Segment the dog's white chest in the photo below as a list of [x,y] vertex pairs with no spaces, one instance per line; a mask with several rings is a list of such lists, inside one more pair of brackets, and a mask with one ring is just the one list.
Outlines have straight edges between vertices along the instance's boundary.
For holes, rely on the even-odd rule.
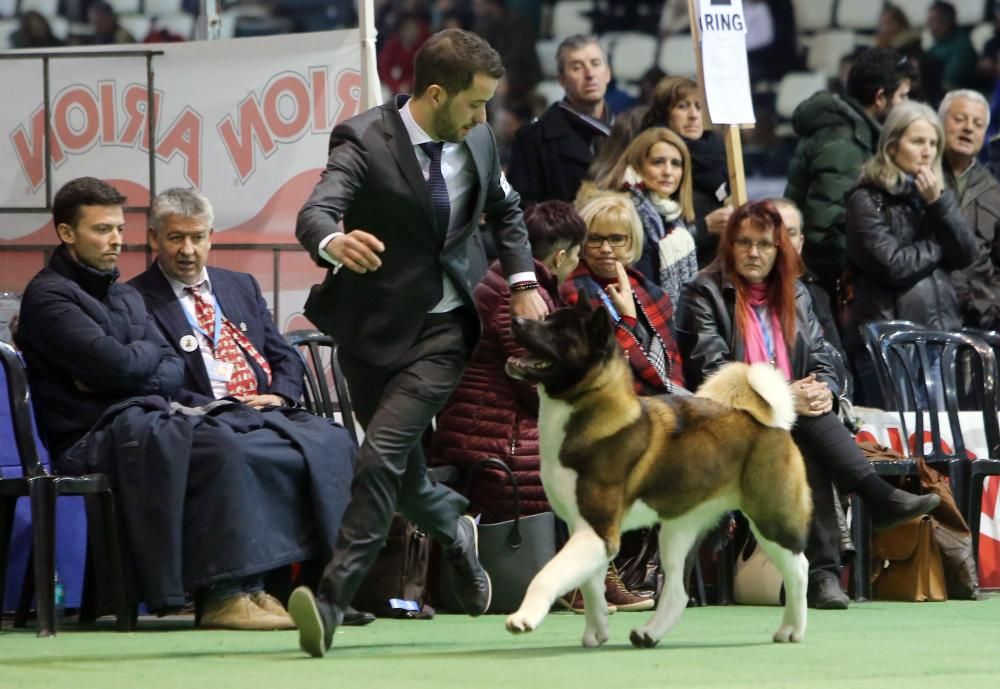
[[541,457],[541,476],[546,496],[555,513],[573,529],[580,518],[576,496],[577,472],[562,465],[559,459],[560,452],[566,433],[566,425],[572,412],[570,405],[547,397],[542,390],[539,390],[540,403],[539,412],[540,451]]

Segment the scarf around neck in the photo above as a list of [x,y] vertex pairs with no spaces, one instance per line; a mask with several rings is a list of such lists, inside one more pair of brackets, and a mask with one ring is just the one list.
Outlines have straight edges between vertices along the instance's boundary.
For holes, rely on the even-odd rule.
[[745,296],[744,314],[747,331],[744,335],[745,352],[743,360],[747,363],[767,363],[782,371],[788,381],[792,380],[791,368],[787,348],[780,323],[775,312],[768,307],[766,284],[748,284]]

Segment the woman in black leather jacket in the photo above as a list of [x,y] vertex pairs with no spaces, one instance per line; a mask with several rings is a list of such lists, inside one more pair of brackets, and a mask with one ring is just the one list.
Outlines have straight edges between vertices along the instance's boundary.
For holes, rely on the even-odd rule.
[[684,289],[677,318],[677,336],[687,383],[693,390],[713,371],[728,361],[769,362],[784,373],[789,382],[798,416],[792,434],[804,458],[814,502],[814,516],[805,552],[810,564],[809,605],[828,609],[847,608],[848,600],[839,585],[840,558],[838,529],[831,482],[844,493],[857,492],[868,503],[876,527],[882,528],[930,511],[938,504],[936,496],[914,496],[889,486],[875,472],[834,412],[837,384],[807,290],[797,279],[803,268],[778,211],[768,201],[742,205],[733,214],[720,241],[718,258]]
[[882,400],[877,390],[873,390],[874,370],[858,333],[858,327],[873,320],[905,319],[938,330],[957,330],[963,323],[949,271],[966,267],[975,259],[975,235],[965,224],[954,194],[943,186],[941,163],[944,136],[937,114],[924,104],[909,101],[894,108],[882,129],[875,156],[863,167],[859,183],[847,199],[846,246],[853,297],[845,330],[845,345],[857,364],[860,401],[878,406]]

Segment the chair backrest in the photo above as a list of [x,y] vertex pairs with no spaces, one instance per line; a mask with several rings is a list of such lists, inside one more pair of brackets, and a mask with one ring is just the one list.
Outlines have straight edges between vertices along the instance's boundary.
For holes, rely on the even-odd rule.
[[[356,444],[358,439],[348,387],[337,357],[337,345],[332,337],[315,330],[296,330],[285,333],[285,338],[299,353],[303,360],[305,372],[304,377],[305,385],[303,399],[305,406],[314,413],[329,418],[335,418],[335,414],[339,411],[343,424]],[[332,378],[335,393],[331,395],[328,369]]]
[[658,60],[658,66],[668,74],[695,77],[697,72],[697,66],[693,43],[691,35],[678,35],[665,38],[661,45]]
[[827,88],[827,77],[819,72],[792,72],[785,75],[778,84],[776,100],[776,112],[783,119],[791,119],[795,109],[802,102],[817,92]]
[[880,16],[883,8],[881,2],[874,2],[870,0],[839,0],[836,9],[836,23],[838,27],[848,29],[863,31],[874,31],[877,27]]
[[[976,364],[970,368],[975,381],[972,386],[978,393],[978,405],[982,412],[989,456],[994,456],[1000,446],[1000,425],[997,418],[996,393],[997,379],[996,358],[992,348],[984,340],[962,333],[927,330],[902,330],[887,334],[878,340],[880,355],[887,365],[889,359],[896,359],[910,401],[915,411],[915,431],[918,445],[924,440],[924,412],[928,413],[931,439],[931,451],[923,456],[934,459],[943,459],[951,457],[967,458],[966,447],[959,419],[959,356],[968,352]],[[951,432],[953,451],[945,452],[941,436],[939,414],[942,410],[946,413]],[[909,437],[904,417],[900,408],[900,419],[905,437]]]
[[0,341],[0,362],[2,362],[3,380],[6,384],[6,396],[0,403],[5,405],[10,413],[10,421],[23,476],[32,477],[43,476],[47,474],[42,462],[34,430],[30,395],[25,367],[16,350],[8,343]]
[[796,27],[799,32],[810,32],[826,30],[832,26],[833,18],[834,0],[793,0],[795,15]]
[[[649,69],[655,65],[658,47],[658,40],[650,35],[636,32],[621,34],[614,44],[611,51],[610,60],[612,71],[619,83],[639,80]],[[689,54],[692,54],[689,43]]]
[[582,34],[586,35],[592,33],[592,21],[589,13],[593,10],[593,3],[589,0],[561,0],[553,4],[552,17],[552,33],[554,37],[561,39],[576,34]]
[[818,33],[810,38],[807,54],[807,68],[812,71],[818,71],[832,78],[838,75],[842,58],[852,52],[856,46],[857,38],[855,32],[848,30],[834,30]]
[[892,0],[891,4],[900,8],[906,16],[909,22],[912,27],[920,27],[924,26],[926,22],[928,9],[934,0]]
[[869,355],[874,363],[882,396],[886,403],[899,410],[905,409],[905,396],[901,396],[894,382],[899,383],[898,370],[894,374],[893,367],[883,360],[880,353],[879,340],[890,333],[907,330],[913,331],[923,329],[923,327],[911,321],[903,320],[891,320],[889,321],[872,321],[861,325],[859,329]]

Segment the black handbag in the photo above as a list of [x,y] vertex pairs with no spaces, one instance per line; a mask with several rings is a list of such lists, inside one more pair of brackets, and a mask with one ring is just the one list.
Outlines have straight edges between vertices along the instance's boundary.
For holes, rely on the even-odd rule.
[[[513,520],[479,525],[479,559],[492,580],[492,598],[487,613],[496,614],[513,612],[519,608],[531,580],[556,553],[556,517],[552,511],[521,517],[520,498],[516,480],[509,466],[500,459],[488,458],[479,461],[470,469],[464,493],[468,495],[473,480],[479,469],[488,466],[499,469],[505,473],[513,489],[515,509]],[[442,563],[441,604],[451,610],[460,611],[461,607],[451,594],[448,584],[447,561]]]

